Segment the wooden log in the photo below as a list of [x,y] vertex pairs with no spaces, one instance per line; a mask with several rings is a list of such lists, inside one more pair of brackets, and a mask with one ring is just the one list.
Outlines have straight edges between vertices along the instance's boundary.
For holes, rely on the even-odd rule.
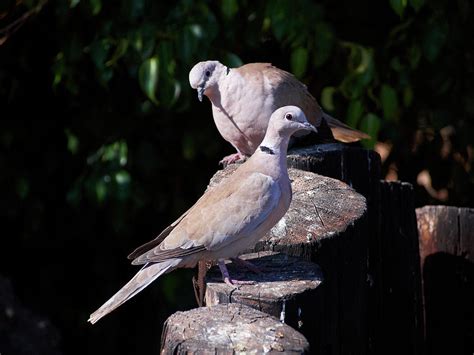
[[352,187],[357,191],[369,199],[376,194],[377,185],[381,174],[381,165],[380,156],[374,151],[346,145],[339,143],[332,143],[328,144],[322,144],[303,148],[293,149],[289,151],[287,160],[290,167],[312,172],[343,181]]
[[[313,248],[323,239],[334,236],[343,231],[363,215],[366,210],[366,201],[364,197],[346,184],[338,180],[324,176],[296,169],[291,168],[287,171],[292,182],[293,198],[288,211],[275,227],[261,239],[254,249],[255,251],[264,250],[279,251],[291,255],[300,256],[309,259]],[[230,175],[236,170],[237,166],[234,164],[216,173],[211,180],[210,184],[211,188]]]
[[[359,219],[366,209],[366,199],[348,185],[338,180],[312,173],[290,168],[289,175],[292,180],[293,200],[288,212],[278,224],[257,244],[255,251],[269,250],[282,252],[315,261],[322,266],[324,274],[328,276],[315,294],[312,302],[313,306],[310,313],[315,315],[308,325],[313,331],[309,340],[313,347],[312,351],[317,352],[338,354],[350,351],[357,353],[367,353],[367,297],[368,291],[367,274],[368,226],[366,218]],[[216,174],[212,181],[211,186],[230,174],[235,167],[230,167]],[[368,177],[360,180],[367,184]],[[366,150],[360,157],[367,156]],[[345,176],[351,176],[348,171]],[[361,174],[368,174],[362,170]]]
[[378,257],[373,241],[377,239],[379,222],[378,201],[381,164],[379,155],[373,151],[335,143],[290,150],[288,157],[288,166],[313,172],[343,181],[365,197],[367,202],[367,213],[354,224],[334,238],[325,238],[313,248],[310,259],[320,265],[325,276],[325,281],[318,289],[317,297],[314,301],[320,315],[316,329],[320,344],[317,351],[330,354],[364,354],[372,351],[372,344],[376,341],[375,336],[378,325],[375,321],[378,309],[371,297],[372,290],[376,287],[373,273],[372,264]]
[[237,303],[244,304],[278,318],[287,324],[300,331],[310,340],[311,332],[311,324],[315,315],[312,313],[314,293],[322,281],[322,273],[318,265],[285,254],[272,252],[260,252],[242,255],[241,258],[250,262],[262,270],[262,274],[248,273],[242,276],[242,269],[233,263],[228,264],[229,273],[235,278],[255,281],[254,285],[241,285],[237,287],[233,287],[224,283],[219,269],[215,267],[208,273],[206,281],[206,305],[210,306],[218,304]]
[[162,335],[161,348],[161,354],[225,354],[248,353],[254,354],[273,353],[300,354],[308,353],[308,342],[300,333],[277,319],[262,312],[241,304],[230,304],[226,305],[218,305],[211,307],[203,307],[184,312],[178,312],[169,317],[165,323]]
[[423,276],[423,288],[426,331],[426,354],[474,354],[474,209],[445,206],[426,206],[416,210],[420,240],[420,251]]
[[371,304],[375,305],[372,321],[376,324],[373,335],[373,353],[396,354],[422,354],[423,349],[423,318],[421,292],[421,277],[418,239],[413,188],[411,184],[402,182],[391,182],[381,181],[379,199],[379,232],[371,241],[371,268],[374,282],[370,295]]

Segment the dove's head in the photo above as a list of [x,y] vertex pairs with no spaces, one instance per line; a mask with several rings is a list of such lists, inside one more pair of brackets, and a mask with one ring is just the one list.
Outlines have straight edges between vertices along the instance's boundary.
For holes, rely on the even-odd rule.
[[269,121],[269,125],[267,131],[272,130],[278,132],[279,135],[284,136],[290,136],[294,133],[300,130],[304,130],[317,132],[317,129],[313,125],[309,123],[303,111],[299,107],[295,106],[285,106],[280,108],[273,112]]
[[190,84],[193,89],[197,89],[198,93],[198,97],[201,102],[202,100],[202,96],[209,93],[216,85],[222,73],[227,71],[227,69],[224,65],[217,61],[204,61],[196,64],[192,69],[189,74],[189,80]]

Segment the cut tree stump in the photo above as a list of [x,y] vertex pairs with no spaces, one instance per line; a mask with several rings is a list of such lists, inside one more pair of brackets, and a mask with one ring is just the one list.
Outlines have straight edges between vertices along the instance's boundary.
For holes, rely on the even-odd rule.
[[261,354],[265,353],[306,354],[309,350],[309,344],[303,335],[287,325],[282,323],[276,318],[242,304],[229,304],[227,305],[218,305],[211,307],[203,307],[184,312],[178,312],[169,317],[165,323],[162,335],[161,346],[161,354]]
[[254,285],[241,285],[233,287],[224,283],[220,272],[217,267],[212,268],[207,276],[206,305],[211,306],[218,304],[241,303],[276,317],[287,324],[300,331],[309,339],[314,314],[312,314],[314,293],[317,287],[321,284],[322,278],[321,270],[316,264],[280,253],[268,252],[250,253],[240,257],[251,262],[263,271],[257,274],[248,271],[243,276],[241,267],[232,263],[227,265],[231,276],[239,280],[254,281]]
[[[309,314],[313,315],[311,322],[305,324],[311,329],[310,343],[312,352],[340,354],[350,350],[356,353],[367,353],[367,296],[368,292],[367,273],[368,227],[366,218],[360,218],[366,210],[366,199],[345,183],[332,178],[297,169],[289,168],[289,176],[292,181],[293,199],[288,212],[282,219],[255,247],[255,251],[277,251],[311,260],[321,265],[326,280],[315,292],[312,302],[313,306]],[[216,174],[211,181],[211,188],[223,178],[230,175],[237,167],[231,166]],[[368,174],[363,169],[360,174]],[[368,177],[359,180],[369,181]],[[361,157],[367,155],[365,150]]]
[[[280,251],[290,255],[300,256],[310,260],[313,247],[323,239],[334,236],[343,231],[363,215],[366,210],[366,199],[349,186],[339,180],[289,167],[288,172],[292,185],[293,197],[288,211],[282,219],[257,244],[253,250],[263,250]],[[210,189],[221,181],[232,174],[238,167],[234,164],[216,173],[211,180]]]
[[426,354],[474,354],[474,209],[445,206],[426,206],[416,210],[420,237],[420,251],[423,276],[423,286],[426,332]]
[[373,340],[373,353],[394,354],[423,354],[423,319],[421,285],[421,277],[417,227],[413,187],[410,183],[381,181],[379,185],[380,189],[378,206],[379,218],[379,230],[370,243],[371,248],[369,261],[374,282],[369,295],[371,303],[377,307],[372,310],[374,327]]
[[[288,156],[289,174],[292,181],[294,199],[287,214],[257,245],[254,251],[278,251],[317,263],[324,274],[324,282],[313,291],[311,332],[308,338],[313,353],[324,354],[393,354],[400,353],[417,355],[421,353],[423,319],[421,315],[420,276],[418,257],[418,238],[411,185],[398,182],[388,183],[380,181],[381,164],[379,154],[370,150],[339,144],[325,144],[317,146],[291,150]],[[232,166],[216,174],[211,185],[230,174],[237,166]],[[395,344],[387,348],[388,343]]]

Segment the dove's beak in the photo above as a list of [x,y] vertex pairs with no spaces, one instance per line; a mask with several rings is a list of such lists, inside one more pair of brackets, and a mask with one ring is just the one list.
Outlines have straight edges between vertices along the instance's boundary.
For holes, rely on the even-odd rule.
[[313,131],[317,133],[318,132],[316,128],[311,124],[307,122],[301,124],[303,125],[305,130],[309,130]]
[[198,98],[201,103],[203,99],[203,95],[205,90],[203,86],[199,86],[197,89],[198,93]]

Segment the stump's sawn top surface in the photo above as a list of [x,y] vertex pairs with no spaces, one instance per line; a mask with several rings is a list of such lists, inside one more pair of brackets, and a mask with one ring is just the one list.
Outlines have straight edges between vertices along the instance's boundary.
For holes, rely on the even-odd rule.
[[226,354],[239,353],[248,353],[255,354],[280,352],[298,354],[302,354],[308,351],[309,344],[303,335],[287,325],[283,324],[277,319],[262,312],[241,304],[229,304],[210,307],[203,307],[184,312],[178,312],[169,317],[165,324],[162,341],[162,353],[176,353],[181,354],[198,351],[203,354],[208,351]]
[[[336,179],[297,169],[289,168],[288,173],[292,182],[293,198],[289,209],[283,218],[262,239],[262,243],[277,245],[297,245],[314,243],[321,239],[333,236],[346,230],[347,227],[362,216],[366,210],[367,206],[365,197],[358,193],[348,185]],[[208,188],[211,188],[230,175],[236,170],[239,164],[233,164],[224,169],[217,172],[212,178]]]

